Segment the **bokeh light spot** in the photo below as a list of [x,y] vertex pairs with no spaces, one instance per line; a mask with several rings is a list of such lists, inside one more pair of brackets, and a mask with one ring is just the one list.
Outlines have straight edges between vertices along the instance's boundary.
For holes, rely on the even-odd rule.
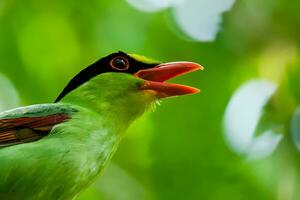
[[271,96],[273,95],[277,88],[277,86],[272,82],[264,80],[253,80],[246,83],[239,88],[235,93],[231,99],[227,107],[225,114],[224,120],[224,124],[226,140],[232,150],[241,155],[245,155],[249,159],[258,159],[266,156],[271,154],[274,150],[281,139],[282,135],[277,134],[271,130],[264,131],[260,136],[255,137],[255,132],[261,116],[263,107],[265,106]]
[[222,21],[222,16],[223,12],[230,10],[235,0],[186,0],[174,8],[174,16],[175,20],[179,26],[188,36],[197,41],[214,41],[218,32],[220,28],[220,25]]
[[219,30],[222,19],[222,14],[226,11],[230,10],[236,0],[160,0],[127,0],[127,2],[137,9],[142,11],[149,12],[153,12],[168,8],[172,8],[174,17],[176,23],[183,32],[190,38],[196,41],[214,41]]
[[153,12],[170,7],[172,5],[177,2],[179,1],[177,0],[127,0],[127,2],[137,9],[141,10],[142,11],[149,12]]

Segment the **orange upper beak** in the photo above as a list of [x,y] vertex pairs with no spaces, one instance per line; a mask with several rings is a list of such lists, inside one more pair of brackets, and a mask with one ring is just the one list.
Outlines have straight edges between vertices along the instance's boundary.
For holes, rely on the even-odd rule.
[[141,88],[143,90],[152,90],[156,92],[160,98],[183,95],[199,93],[199,89],[188,86],[176,84],[168,83],[164,82],[177,76],[181,75],[195,71],[205,69],[201,65],[191,62],[172,62],[170,63],[164,63],[157,66],[149,69],[141,70],[134,74],[137,77],[144,79],[145,81]]

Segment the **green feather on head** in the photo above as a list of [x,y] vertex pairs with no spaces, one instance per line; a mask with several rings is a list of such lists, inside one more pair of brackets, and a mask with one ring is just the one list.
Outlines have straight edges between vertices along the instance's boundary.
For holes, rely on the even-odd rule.
[[138,61],[142,62],[143,63],[150,64],[150,65],[152,64],[157,65],[161,63],[160,61],[155,60],[151,58],[146,57],[146,56],[135,54],[129,54],[127,55],[133,58]]

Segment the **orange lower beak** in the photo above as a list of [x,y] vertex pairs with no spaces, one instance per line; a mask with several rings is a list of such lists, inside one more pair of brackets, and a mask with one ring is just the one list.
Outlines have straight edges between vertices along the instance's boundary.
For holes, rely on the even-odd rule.
[[183,85],[175,84],[164,82],[177,76],[181,75],[195,71],[205,69],[201,65],[191,62],[173,62],[161,64],[153,68],[138,71],[134,76],[144,79],[145,81],[141,88],[143,90],[152,90],[156,92],[160,98],[175,96],[191,94],[197,93],[201,90],[192,87]]

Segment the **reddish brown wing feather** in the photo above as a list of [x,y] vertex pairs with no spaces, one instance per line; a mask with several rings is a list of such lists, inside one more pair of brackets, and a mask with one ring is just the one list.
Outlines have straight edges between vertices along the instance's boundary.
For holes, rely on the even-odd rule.
[[52,129],[54,125],[61,123],[70,118],[69,116],[62,114],[56,114],[52,115],[39,117],[27,117],[8,119],[0,119],[0,147],[23,143],[34,141],[40,139],[45,136],[49,134]]

